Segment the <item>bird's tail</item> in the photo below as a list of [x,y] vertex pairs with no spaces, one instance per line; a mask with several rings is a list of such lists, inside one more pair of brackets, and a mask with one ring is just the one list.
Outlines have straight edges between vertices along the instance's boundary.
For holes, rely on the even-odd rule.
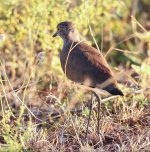
[[123,92],[119,89],[118,88],[114,88],[112,89],[106,89],[109,93],[113,95],[117,95],[124,96]]

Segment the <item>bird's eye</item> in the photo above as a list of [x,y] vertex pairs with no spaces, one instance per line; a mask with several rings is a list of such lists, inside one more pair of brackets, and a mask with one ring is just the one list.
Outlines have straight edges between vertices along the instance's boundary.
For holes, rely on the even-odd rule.
[[59,31],[60,29],[58,26],[57,30]]

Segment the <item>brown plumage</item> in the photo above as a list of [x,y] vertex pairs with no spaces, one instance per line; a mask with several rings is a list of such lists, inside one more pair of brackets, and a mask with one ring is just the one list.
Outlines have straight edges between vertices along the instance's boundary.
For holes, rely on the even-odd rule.
[[[106,60],[105,59],[101,53],[96,49],[79,40],[79,35],[72,22],[69,22],[65,21],[67,22],[62,22],[57,25],[57,32],[53,35],[54,37],[58,35],[63,39],[64,43],[60,56],[60,57],[62,68],[67,77],[73,81],[79,83],[93,87],[100,88],[105,90],[111,94],[114,95],[119,95],[123,96],[123,95],[122,91],[118,89],[116,80],[115,79],[112,72],[109,67]],[[105,85],[101,88],[101,84],[103,84],[107,81],[109,81],[110,79],[110,82]]]

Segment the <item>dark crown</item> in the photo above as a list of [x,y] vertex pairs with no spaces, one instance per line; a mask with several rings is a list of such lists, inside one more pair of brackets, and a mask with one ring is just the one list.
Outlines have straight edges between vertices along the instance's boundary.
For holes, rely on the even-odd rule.
[[68,29],[74,29],[75,28],[73,23],[69,21],[65,21],[60,23],[57,25],[57,27],[62,26],[67,28]]

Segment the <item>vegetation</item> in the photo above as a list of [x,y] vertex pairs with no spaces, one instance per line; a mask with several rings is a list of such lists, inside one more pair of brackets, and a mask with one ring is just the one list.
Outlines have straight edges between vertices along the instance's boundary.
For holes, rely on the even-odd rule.
[[[6,0],[0,0],[0,98],[0,151],[29,151],[46,152],[50,151],[54,152],[59,151],[69,152],[74,151],[113,151],[148,152],[150,148],[150,51],[150,7],[149,0],[113,0],[91,0],[87,1],[81,0]],[[102,97],[101,122],[101,136],[96,136],[96,130],[97,102],[95,101],[93,107],[92,118],[90,124],[87,142],[84,138],[89,110],[89,104],[91,100],[90,93],[78,88],[74,83],[65,78],[61,69],[59,58],[59,53],[62,47],[62,40],[58,38],[53,39],[52,36],[55,31],[58,23],[66,20],[73,21],[84,39],[91,45],[95,47],[98,46],[107,59],[116,77],[120,83],[120,87],[126,96],[122,97],[113,98],[109,97]]]

